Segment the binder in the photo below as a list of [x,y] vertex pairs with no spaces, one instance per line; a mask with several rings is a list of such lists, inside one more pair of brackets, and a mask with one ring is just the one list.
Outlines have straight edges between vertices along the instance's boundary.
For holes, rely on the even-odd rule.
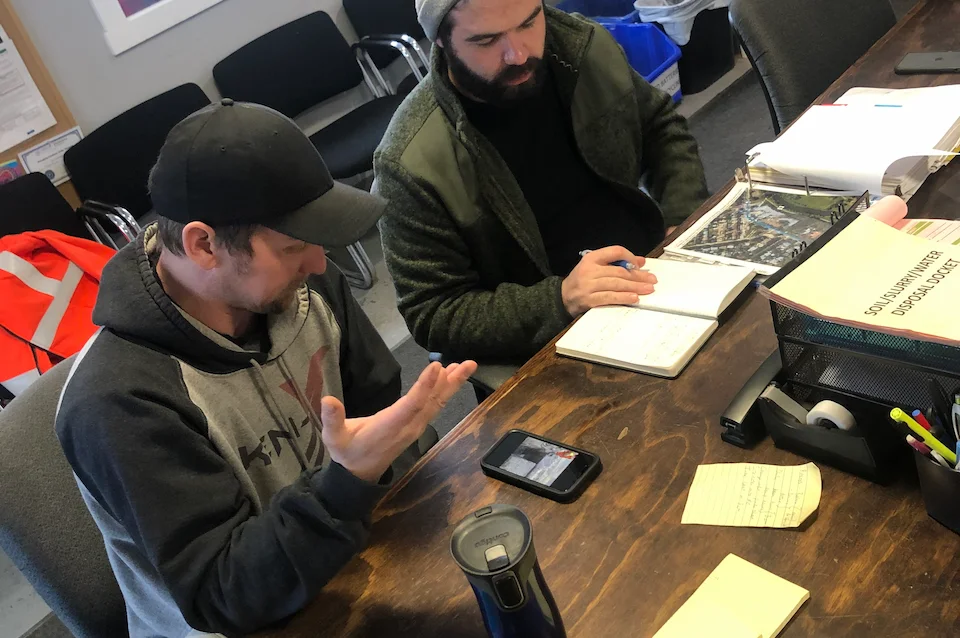
[[960,139],[960,84],[907,89],[854,88],[848,91],[833,104],[814,105],[774,141],[758,144],[749,151],[748,170],[752,181],[775,185],[843,191],[870,191],[877,195],[896,195],[909,199],[930,175],[951,159]]
[[844,212],[832,225],[830,229],[823,234],[808,246],[803,246],[802,250],[786,265],[779,269],[777,273],[766,278],[761,287],[769,289],[773,287],[813,255],[822,247],[859,217],[860,213],[869,207],[870,197],[869,192],[864,192],[849,209]]

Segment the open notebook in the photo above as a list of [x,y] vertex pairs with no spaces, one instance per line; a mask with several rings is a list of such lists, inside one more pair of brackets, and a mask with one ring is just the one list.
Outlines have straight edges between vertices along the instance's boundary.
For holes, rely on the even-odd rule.
[[610,306],[595,308],[587,312],[556,344],[556,352],[561,355],[669,378],[677,376],[718,326],[717,318],[749,283],[755,274],[752,269],[738,266],[713,265],[653,259],[648,259],[645,268],[659,278],[653,294],[642,296],[634,306]]

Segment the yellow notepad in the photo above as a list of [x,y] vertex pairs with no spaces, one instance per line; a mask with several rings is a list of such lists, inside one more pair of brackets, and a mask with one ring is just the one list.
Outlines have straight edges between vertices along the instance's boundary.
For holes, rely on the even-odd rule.
[[816,509],[821,499],[822,481],[819,469],[812,463],[796,466],[782,466],[746,463],[724,463],[698,466],[680,523],[725,526],[787,528],[800,526]]
[[808,591],[730,553],[660,630],[653,638],[775,638],[809,597]]

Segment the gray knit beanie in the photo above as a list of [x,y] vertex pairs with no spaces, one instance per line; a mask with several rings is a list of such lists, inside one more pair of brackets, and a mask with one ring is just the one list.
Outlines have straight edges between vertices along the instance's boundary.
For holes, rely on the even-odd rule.
[[428,38],[432,42],[436,40],[440,25],[449,12],[460,0],[416,0],[415,4],[418,20]]

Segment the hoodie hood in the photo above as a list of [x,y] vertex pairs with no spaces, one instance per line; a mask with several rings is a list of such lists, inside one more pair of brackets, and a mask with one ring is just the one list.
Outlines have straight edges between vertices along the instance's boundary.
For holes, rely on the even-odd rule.
[[215,373],[229,372],[250,366],[251,359],[261,364],[280,358],[305,325],[312,298],[306,285],[300,288],[294,302],[281,314],[268,316],[267,323],[271,350],[265,353],[245,350],[183,312],[167,295],[157,277],[154,264],[159,252],[156,224],[152,224],[134,241],[123,247],[104,267],[99,292],[93,314],[94,323],[142,345],[175,357],[198,369]]

